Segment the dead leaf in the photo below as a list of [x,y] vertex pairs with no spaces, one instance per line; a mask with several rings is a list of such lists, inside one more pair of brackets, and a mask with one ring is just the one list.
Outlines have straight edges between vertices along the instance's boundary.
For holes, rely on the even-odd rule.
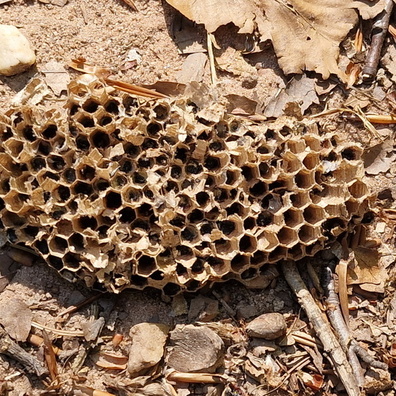
[[235,114],[236,114],[238,110],[238,114],[241,114],[242,110],[244,113],[244,115],[250,115],[255,114],[257,106],[257,102],[244,96],[239,95],[235,94],[226,95],[227,100],[228,98],[227,112]]
[[182,66],[182,70],[177,74],[177,82],[185,84],[191,81],[201,82],[204,74],[205,68],[207,61],[207,54],[200,52],[194,53],[187,56]]
[[204,24],[206,29],[210,33],[215,32],[218,27],[231,23],[240,28],[239,33],[253,33],[255,25],[263,38],[267,33],[269,27],[263,16],[263,13],[258,11],[254,3],[243,0],[203,0],[199,1],[179,0],[165,0],[189,19],[199,24]]
[[3,294],[2,293],[0,303],[0,323],[4,328],[10,337],[17,341],[26,341],[29,334],[31,328],[32,316],[33,316],[31,311],[24,301],[15,298],[10,298]]
[[99,367],[107,369],[118,370],[123,370],[127,368],[128,357],[112,353],[101,351],[101,352],[93,355],[92,358],[95,364]]
[[386,281],[387,275],[385,270],[379,266],[379,253],[377,249],[371,249],[360,247],[354,249],[355,259],[355,265],[349,265],[348,268],[347,279],[348,285],[359,285],[363,290],[381,292],[383,289],[384,282]]
[[167,0],[167,2],[191,20],[199,24],[204,24],[209,33],[215,32],[218,27],[232,23],[239,28],[239,33],[252,33],[257,30],[261,42],[271,39],[281,67],[286,74],[301,73],[305,70],[315,71],[327,79],[331,73],[337,74],[344,80],[345,76],[338,66],[339,45],[358,21],[358,10],[363,19],[371,19],[383,9],[384,0],[374,1],[361,0],[357,1],[351,0],[288,0],[260,0],[256,1],[236,0],[202,0],[198,2],[193,2],[186,0]]
[[43,66],[42,71],[45,76],[45,82],[57,96],[61,95],[62,91],[66,91],[69,83],[70,83],[70,75],[66,70],[63,65],[55,61],[50,61]]
[[381,63],[384,67],[391,75],[391,80],[396,83],[396,48],[394,45],[390,45],[386,47],[386,51],[384,55],[381,60]]
[[256,68],[250,65],[244,58],[241,53],[241,52],[229,47],[225,50],[224,50],[220,56],[216,57],[216,62],[217,66],[220,70],[225,71],[232,74],[236,76],[247,75],[253,75],[257,72]]
[[302,115],[312,103],[320,103],[315,90],[315,79],[310,78],[305,75],[300,75],[294,77],[288,84],[286,88],[281,90],[278,95],[270,100],[264,111],[264,115],[268,117],[278,117],[283,115],[288,104],[295,103],[300,107]]
[[392,164],[396,158],[396,154],[393,150],[393,143],[389,140],[368,149],[364,152],[363,157],[365,168],[366,173],[370,175],[377,175],[381,173],[387,172]]

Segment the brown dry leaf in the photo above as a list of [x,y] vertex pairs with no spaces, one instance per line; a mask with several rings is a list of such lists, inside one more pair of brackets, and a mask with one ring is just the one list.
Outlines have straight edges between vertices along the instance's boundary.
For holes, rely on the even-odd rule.
[[387,275],[385,270],[379,266],[379,253],[377,249],[371,249],[360,247],[354,249],[355,259],[355,265],[351,264],[348,268],[347,279],[348,285],[360,285],[361,288],[368,291],[377,292],[382,292],[384,283],[386,281]]
[[363,19],[369,19],[378,14],[383,8],[384,0],[368,2],[364,0],[359,1],[349,0],[256,0],[202,0],[198,2],[193,2],[185,0],[167,0],[167,2],[178,10],[185,16],[199,24],[204,24],[209,33],[214,33],[219,26],[231,23],[240,28],[239,33],[252,33],[256,28],[262,42],[271,39],[278,57],[280,66],[286,74],[295,73],[302,73],[303,69],[319,72],[326,80],[332,72],[345,80],[345,75],[339,68],[337,62],[339,51],[339,45],[358,21],[358,10]]
[[300,75],[293,78],[285,89],[282,89],[278,95],[270,100],[264,111],[264,115],[268,117],[278,117],[283,115],[288,104],[292,103],[296,103],[301,110],[302,115],[306,111],[311,104],[315,103],[319,104],[319,99],[316,93],[315,86],[315,79],[310,78],[305,75]]
[[118,370],[123,370],[127,368],[128,358],[122,355],[106,352],[102,351],[102,352],[96,354],[92,356],[94,363],[99,367],[107,369]]
[[16,298],[10,298],[3,294],[2,293],[0,301],[0,323],[11,338],[17,341],[26,341],[31,328],[32,317],[32,313],[28,306],[23,301]]
[[207,62],[207,54],[200,52],[196,52],[198,53],[193,53],[188,55],[185,60],[182,67],[181,71],[177,75],[177,81],[180,83],[185,84],[191,81],[201,82],[204,76],[205,66]]
[[252,33],[256,25],[263,39],[269,27],[268,22],[265,21],[263,14],[256,6],[253,1],[239,0],[203,0],[199,1],[179,0],[165,0],[189,19],[199,24],[204,24],[208,32],[212,33],[216,31],[218,27],[231,23],[240,28],[239,33]]
[[377,175],[381,173],[387,172],[392,164],[396,159],[396,155],[393,150],[393,143],[390,141],[386,141],[382,143],[374,146],[365,151],[363,158],[365,166],[365,170],[367,174],[372,175]]

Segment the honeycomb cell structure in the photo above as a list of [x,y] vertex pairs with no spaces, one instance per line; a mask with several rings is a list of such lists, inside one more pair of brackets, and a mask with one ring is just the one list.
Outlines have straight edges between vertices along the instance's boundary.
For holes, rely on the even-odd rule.
[[314,254],[336,240],[352,232],[369,208],[370,196],[363,178],[362,148],[353,142],[343,142],[337,133],[326,133],[314,122],[278,121],[270,123],[258,123],[230,115],[223,110],[210,117],[191,101],[184,99],[145,100],[125,94],[113,93],[96,77],[85,76],[71,83],[65,112],[52,111],[26,106],[13,109],[0,119],[0,203],[1,225],[6,231],[10,242],[29,245],[64,277],[72,281],[82,279],[88,286],[116,292],[129,288],[154,287],[171,296],[183,290],[195,291],[209,282],[234,278],[242,280],[256,277],[267,265],[286,259],[297,260]]

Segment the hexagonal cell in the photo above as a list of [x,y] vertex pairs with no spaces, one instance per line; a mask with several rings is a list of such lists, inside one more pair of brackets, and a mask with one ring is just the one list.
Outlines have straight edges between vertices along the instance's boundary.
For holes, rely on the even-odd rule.
[[85,164],[79,164],[76,169],[77,170],[78,178],[81,180],[90,181],[94,179],[96,173],[95,168],[92,167],[92,166]]
[[290,208],[290,209],[283,213],[284,219],[286,226],[291,227],[289,228],[294,228],[304,222],[304,219],[302,214],[301,211],[293,208]]
[[91,113],[95,113],[100,105],[99,103],[94,100],[90,98],[89,97],[82,105],[82,107],[86,112]]
[[250,253],[256,251],[257,247],[257,240],[255,236],[247,234],[245,234],[239,241],[239,249],[241,252]]
[[289,248],[298,243],[298,235],[296,230],[286,227],[284,227],[277,232],[277,237],[281,245]]
[[295,154],[298,154],[305,151],[306,145],[305,141],[303,140],[291,140],[291,139],[287,141],[286,145],[288,150]]
[[136,213],[134,209],[130,207],[124,207],[119,213],[119,218],[122,223],[130,223],[136,219]]
[[29,197],[28,195],[19,193],[15,191],[11,191],[4,196],[4,200],[6,204],[7,209],[13,212],[17,213],[21,211],[25,207],[27,200],[28,202]]
[[305,246],[301,244],[297,244],[288,250],[288,257],[292,259],[293,260],[299,260],[305,256],[306,254],[305,250]]
[[231,260],[231,270],[234,272],[239,274],[240,273],[249,266],[250,262],[250,260],[249,256],[238,254]]
[[270,212],[274,214],[276,213],[283,208],[283,203],[281,198],[279,194],[274,193],[270,193],[264,197],[261,202],[261,207],[266,211]]
[[71,186],[72,194],[76,195],[81,194],[89,196],[90,195],[93,193],[93,188],[91,184],[80,181],[78,181]]
[[73,223],[74,229],[78,232],[82,232],[87,229],[96,230],[97,226],[98,226],[98,222],[96,218],[91,216],[79,216],[81,217],[76,217],[73,219]]
[[185,171],[187,175],[197,175],[201,173],[202,173],[203,169],[202,165],[197,161],[193,160],[189,160],[191,161],[188,161],[185,167]]
[[74,232],[70,237],[69,236],[68,243],[70,251],[75,252],[83,252],[85,249],[85,238],[82,234]]
[[102,126],[103,127],[112,123],[113,119],[110,114],[106,113],[101,113],[103,114],[98,115],[98,125]]
[[17,158],[19,154],[23,151],[24,147],[24,143],[23,141],[12,138],[11,138],[4,142],[3,144],[5,148],[10,154],[13,158]]
[[258,178],[259,174],[258,170],[257,165],[253,164],[247,164],[249,165],[242,166],[241,170],[242,172],[242,174],[246,181],[250,182],[250,181],[259,179]]
[[89,140],[92,146],[101,149],[108,148],[111,142],[110,137],[106,132],[99,130],[95,130],[97,131],[92,132],[89,137]]
[[281,246],[279,246],[271,252],[269,253],[268,258],[268,262],[270,263],[274,263],[280,261],[278,260],[286,259],[287,257],[288,248]]
[[132,177],[135,184],[139,184],[141,186],[145,185],[147,180],[147,172],[143,171],[140,171],[133,173]]
[[45,139],[49,140],[57,136],[58,129],[56,125],[54,124],[48,124],[50,125],[46,125],[40,132],[40,135]]
[[359,198],[366,197],[368,194],[369,193],[367,185],[365,184],[361,181],[357,180],[351,185],[350,185],[348,189],[352,197],[359,199]]
[[63,203],[68,201],[71,195],[71,193],[69,187],[62,185],[61,185],[53,191],[54,198],[60,203]]
[[63,264],[63,260],[59,257],[58,257],[51,255],[47,257],[47,263],[52,267],[58,271],[62,270],[64,266]]
[[133,286],[135,289],[142,290],[148,285],[148,279],[145,277],[144,277],[137,275],[132,275],[130,278],[130,282]]
[[346,208],[348,212],[348,216],[351,217],[354,215],[360,214],[361,210],[360,209],[360,202],[355,199],[351,198],[346,202],[345,203]]
[[313,187],[315,183],[315,177],[314,172],[311,171],[301,170],[294,176],[294,180],[297,187],[303,189],[309,189]]
[[160,121],[166,120],[169,116],[171,114],[169,114],[171,110],[169,104],[164,102],[157,105],[153,108],[153,110],[155,114],[155,119],[159,120]]
[[149,222],[143,219],[137,218],[132,222],[131,229],[137,229],[137,228],[142,230],[147,231],[150,229],[150,225]]
[[294,173],[298,171],[302,168],[302,166],[301,162],[297,156],[291,152],[288,151],[283,154],[282,159],[282,163],[281,167],[285,173]]
[[53,253],[57,253],[64,254],[68,249],[68,241],[62,237],[56,236],[51,239],[50,238],[49,247],[51,254]]
[[75,140],[77,148],[82,151],[86,151],[89,150],[90,146],[90,143],[88,139],[88,136],[84,134],[79,134]]
[[195,257],[193,250],[190,247],[182,245],[178,245],[180,246],[176,246],[176,253],[175,258],[179,261],[186,262],[184,261],[189,261],[196,258]]
[[260,181],[256,183],[249,189],[249,192],[252,196],[256,198],[260,198],[264,196],[268,191],[268,185],[265,183],[261,181]]
[[355,146],[345,147],[341,152],[341,156],[342,158],[347,160],[350,161],[360,160],[363,152],[363,150],[361,147]]
[[122,158],[120,161],[120,165],[119,170],[124,173],[128,174],[135,170],[135,163],[130,160],[126,158]]
[[319,157],[317,153],[308,153],[305,157],[303,161],[303,164],[307,170],[311,170],[316,168],[319,164],[320,162]]
[[198,223],[204,219],[204,212],[198,209],[194,209],[187,217],[190,222],[194,224],[197,223]]
[[194,205],[193,205],[192,201],[188,196],[183,194],[184,195],[179,195],[178,200],[177,208],[183,209],[182,210],[186,213],[188,213]]
[[104,109],[109,113],[117,115],[119,112],[119,102],[113,99],[112,99],[105,103],[104,105]]
[[113,188],[118,191],[128,184],[128,182],[129,182],[127,177],[117,174],[111,179],[110,186]]
[[75,170],[71,168],[68,168],[64,170],[62,174],[62,179],[68,184],[72,184],[76,179],[76,174]]
[[136,158],[141,152],[141,147],[140,147],[129,142],[123,142],[123,146],[125,154],[127,154],[128,157],[132,159]]
[[191,225],[186,227],[180,232],[181,239],[184,241],[191,243],[193,243],[197,241],[199,237],[199,233],[197,228]]
[[322,227],[324,235],[325,235],[331,240],[338,236],[344,231],[345,231],[347,227],[347,223],[344,219],[336,218],[330,218],[323,222]]
[[235,238],[229,239],[222,238],[217,240],[213,241],[214,250],[218,256],[223,256],[221,257],[229,258],[233,255],[234,255],[238,248],[238,243],[236,239]]
[[143,195],[141,190],[134,188],[130,187],[125,190],[122,191],[122,197],[124,202],[139,202],[142,198]]
[[76,120],[79,123],[85,128],[91,128],[95,126],[95,122],[91,115],[90,115],[86,113],[81,113],[77,115]]
[[214,275],[218,276],[222,276],[229,272],[230,266],[229,262],[226,260],[216,257],[209,257],[205,260],[209,267],[209,268]]
[[30,170],[34,173],[35,173],[41,170],[42,169],[46,168],[47,165],[46,164],[45,158],[44,158],[40,156],[36,156],[30,160],[29,165]]
[[275,247],[279,245],[279,243],[278,239],[276,235],[273,231],[268,231],[266,230],[257,236],[257,250],[262,251],[268,252],[273,250]]
[[146,277],[153,273],[157,268],[156,262],[154,257],[146,255],[142,255],[138,260],[136,269],[136,273],[141,276]]
[[304,209],[303,216],[306,222],[307,222],[313,225],[321,223],[321,222],[327,218],[326,214],[323,208],[320,207],[315,205],[310,205]]
[[45,256],[46,255],[50,252],[49,251],[47,240],[43,239],[41,240],[36,240],[33,246],[34,246],[35,249],[43,255]]
[[164,286],[162,290],[165,295],[169,296],[173,296],[177,294],[181,291],[181,287],[175,283],[169,282]]
[[119,208],[122,204],[122,198],[120,193],[113,191],[109,191],[104,198],[104,204],[106,208],[111,209],[115,209]]
[[243,224],[243,228],[246,230],[251,230],[256,227],[256,219],[253,217],[248,217],[244,220]]
[[308,191],[305,191],[301,192],[296,192],[290,196],[291,201],[294,207],[297,208],[301,208],[312,202],[311,201],[310,198],[309,193]]
[[318,227],[314,227],[310,225],[303,225],[298,232],[298,236],[300,240],[304,245],[308,245],[314,242],[320,237],[321,233],[319,228]]

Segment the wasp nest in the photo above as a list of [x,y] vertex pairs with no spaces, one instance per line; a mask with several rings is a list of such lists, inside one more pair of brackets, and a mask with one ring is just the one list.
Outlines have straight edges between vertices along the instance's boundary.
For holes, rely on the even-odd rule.
[[195,290],[210,281],[254,278],[266,265],[285,259],[297,260],[313,255],[338,237],[351,231],[362,219],[369,205],[368,190],[363,181],[362,149],[353,142],[342,143],[337,134],[319,133],[317,125],[259,124],[219,112],[209,119],[187,100],[143,100],[124,94],[112,94],[96,79],[71,83],[66,115],[56,111],[40,111],[26,105],[9,112],[0,125],[1,148],[0,155],[1,174],[0,189],[1,220],[10,241],[31,246],[54,268],[69,280],[83,279],[88,286],[97,286],[116,292],[128,287],[140,289],[150,286],[172,295],[183,289]]

